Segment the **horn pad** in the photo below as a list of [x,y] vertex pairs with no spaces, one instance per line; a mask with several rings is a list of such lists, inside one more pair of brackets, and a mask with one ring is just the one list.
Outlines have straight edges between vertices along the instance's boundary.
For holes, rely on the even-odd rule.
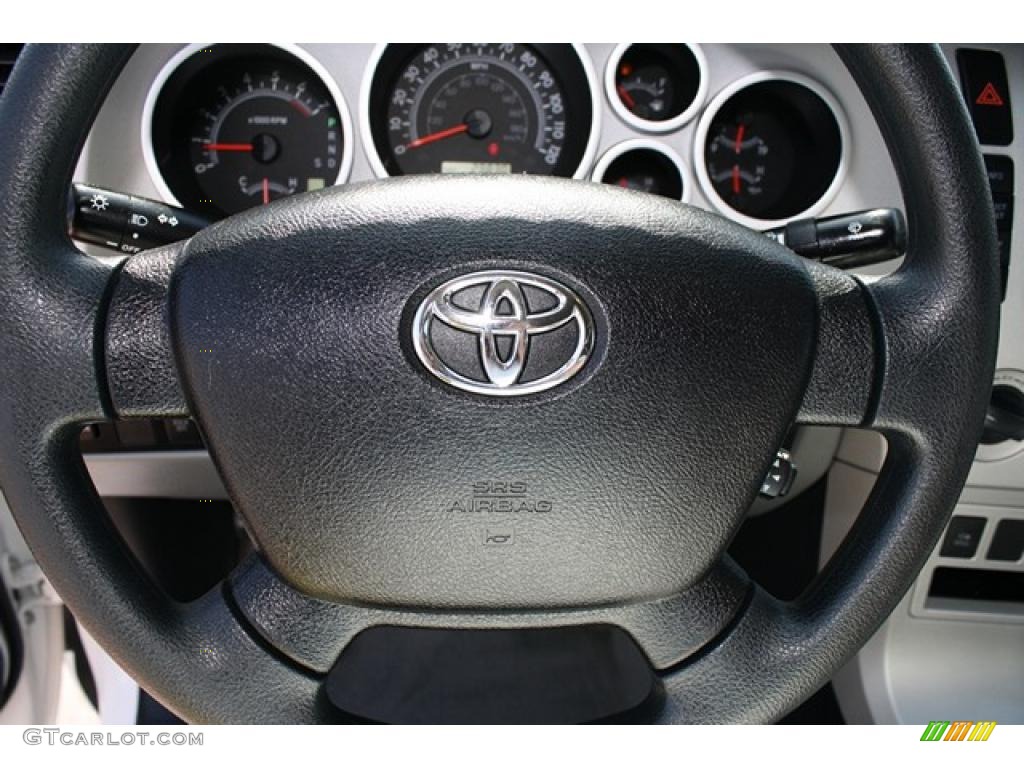
[[172,333],[184,387],[227,487],[266,558],[295,588],[326,599],[431,608],[538,608],[618,603],[677,593],[698,581],[729,542],[796,413],[814,352],[817,306],[809,275],[799,259],[780,246],[721,218],[674,202],[594,184],[540,178],[468,179],[419,177],[298,196],[230,219],[202,232],[189,244],[171,288]]

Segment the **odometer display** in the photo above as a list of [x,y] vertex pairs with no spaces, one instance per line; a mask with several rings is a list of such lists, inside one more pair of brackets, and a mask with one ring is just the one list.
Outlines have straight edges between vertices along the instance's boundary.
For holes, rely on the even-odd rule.
[[585,173],[583,165],[592,131],[593,113],[591,86],[584,63],[572,45],[440,43],[387,46],[382,52],[372,83],[369,108],[372,139],[380,161],[378,171],[388,175],[435,173],[523,173],[571,177]]

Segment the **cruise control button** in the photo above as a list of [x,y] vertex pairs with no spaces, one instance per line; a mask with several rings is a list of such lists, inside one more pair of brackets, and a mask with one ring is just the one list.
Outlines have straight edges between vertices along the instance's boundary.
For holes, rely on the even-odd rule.
[[940,553],[941,557],[972,558],[976,552],[987,519],[980,517],[956,516],[950,521]]
[[999,522],[987,554],[988,560],[995,560],[1013,562],[1020,560],[1024,554],[1024,520],[1014,520],[1004,519]]
[[774,498],[785,496],[790,491],[796,476],[797,470],[790,453],[780,448],[763,482],[759,492],[763,497]]
[[956,53],[964,97],[973,121],[978,139],[981,144],[1006,146],[1010,144],[1013,138],[1009,92],[1006,71],[1002,55],[994,51],[974,49],[958,49]]

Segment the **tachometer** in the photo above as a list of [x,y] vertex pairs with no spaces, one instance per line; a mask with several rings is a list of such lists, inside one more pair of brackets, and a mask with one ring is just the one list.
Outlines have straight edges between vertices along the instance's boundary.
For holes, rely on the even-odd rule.
[[339,94],[314,69],[314,62],[298,52],[268,45],[218,45],[183,51],[184,57],[171,63],[166,77],[147,114],[158,181],[166,184],[166,193],[183,206],[220,215],[235,213],[292,194],[331,185],[346,175],[351,154],[347,133],[348,117]]
[[527,173],[566,176],[583,176],[596,132],[592,77],[588,66],[573,45],[441,43],[435,44],[389,45],[381,51],[368,96],[367,119],[379,175],[435,173]]

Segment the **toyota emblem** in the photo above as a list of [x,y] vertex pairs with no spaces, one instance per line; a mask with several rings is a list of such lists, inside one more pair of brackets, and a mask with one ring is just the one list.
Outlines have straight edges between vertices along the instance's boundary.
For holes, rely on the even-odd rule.
[[591,354],[594,342],[593,322],[587,307],[577,294],[553,279],[532,273],[494,270],[471,273],[450,280],[433,289],[419,305],[413,321],[413,345],[418,358],[431,374],[450,385],[477,394],[503,397],[534,394],[559,386],[583,369]]

